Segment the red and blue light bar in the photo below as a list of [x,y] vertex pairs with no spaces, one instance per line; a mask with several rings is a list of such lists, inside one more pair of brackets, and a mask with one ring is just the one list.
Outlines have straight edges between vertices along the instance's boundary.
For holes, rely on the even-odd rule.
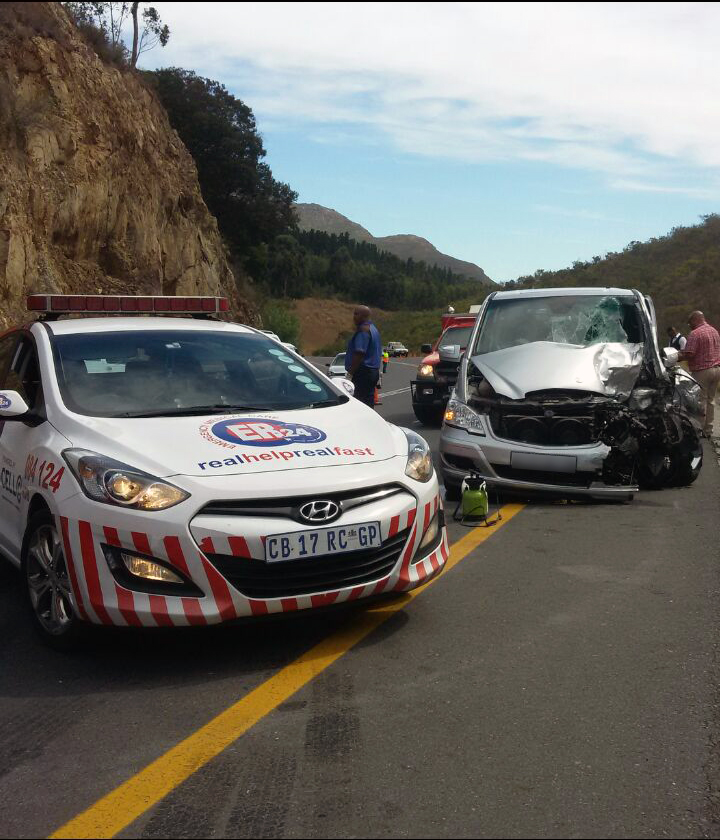
[[42,294],[27,296],[27,307],[29,311],[52,314],[90,313],[103,314],[196,314],[209,315],[229,312],[229,304],[227,298],[199,296],[124,296],[102,295],[67,295]]

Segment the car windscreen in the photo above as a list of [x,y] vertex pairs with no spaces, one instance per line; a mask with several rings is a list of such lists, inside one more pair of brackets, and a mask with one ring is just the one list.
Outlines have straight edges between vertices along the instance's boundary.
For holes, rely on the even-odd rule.
[[644,339],[641,321],[634,296],[594,295],[564,295],[556,296],[507,299],[493,299],[488,306],[472,355],[489,353],[523,344],[541,341],[584,346],[605,342],[642,343]]
[[327,405],[346,401],[345,397],[327,386],[312,368],[288,354],[274,342],[261,334],[182,330],[158,331],[137,330],[55,336],[53,344],[57,377],[63,399],[70,409],[81,414],[96,416],[165,416],[237,409],[277,410]]
[[467,326],[465,327],[449,327],[442,335],[437,346],[444,346],[459,345],[462,349],[466,349],[473,327]]
[[343,352],[336,355],[336,356],[331,363],[331,367],[340,366],[344,366],[346,353]]

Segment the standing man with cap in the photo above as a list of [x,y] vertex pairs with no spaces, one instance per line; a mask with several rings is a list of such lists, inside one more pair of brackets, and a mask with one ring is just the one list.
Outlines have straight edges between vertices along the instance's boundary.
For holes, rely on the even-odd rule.
[[688,337],[685,348],[680,354],[680,359],[688,361],[690,372],[703,389],[705,406],[703,433],[706,438],[710,438],[713,430],[714,414],[714,402],[720,379],[720,336],[715,328],[708,324],[702,312],[696,310],[689,316],[688,323],[692,331]]
[[355,332],[348,342],[345,359],[346,376],[351,379],[355,387],[355,397],[370,407],[374,408],[374,396],[380,373],[380,367],[382,350],[379,332],[370,319],[371,314],[368,306],[357,306],[354,311],[353,316]]

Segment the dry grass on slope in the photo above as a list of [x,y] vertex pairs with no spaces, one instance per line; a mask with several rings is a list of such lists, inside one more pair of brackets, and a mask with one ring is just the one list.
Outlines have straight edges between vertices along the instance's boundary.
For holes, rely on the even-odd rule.
[[[353,329],[353,311],[356,304],[331,299],[313,298],[306,298],[294,302],[294,310],[300,322],[300,345],[306,355],[313,355],[318,349],[335,342],[340,333]],[[373,317],[378,318],[385,315],[384,311],[377,309],[373,309]]]

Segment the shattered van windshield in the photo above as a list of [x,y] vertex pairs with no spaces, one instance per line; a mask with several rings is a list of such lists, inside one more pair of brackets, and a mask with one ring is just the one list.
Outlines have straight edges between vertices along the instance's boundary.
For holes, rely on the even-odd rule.
[[565,295],[514,299],[494,299],[489,304],[473,355],[485,354],[524,344],[542,341],[586,347],[597,343],[616,342],[638,344],[644,341],[640,319],[633,296],[593,295]]

